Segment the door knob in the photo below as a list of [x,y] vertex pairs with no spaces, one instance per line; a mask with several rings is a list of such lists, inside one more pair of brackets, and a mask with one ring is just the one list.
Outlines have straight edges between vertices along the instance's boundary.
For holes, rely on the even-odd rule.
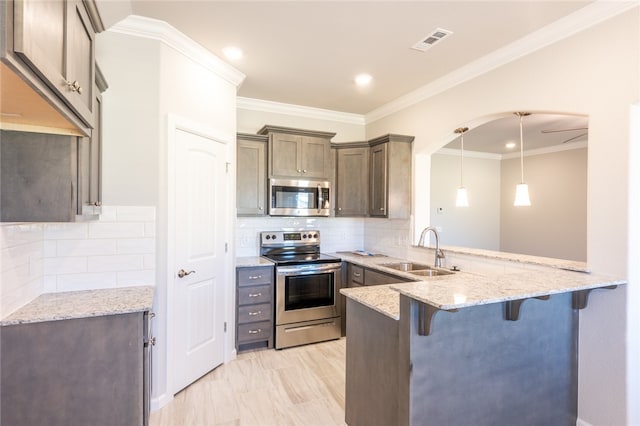
[[185,269],[180,269],[177,274],[179,278],[182,278],[186,276],[196,272],[195,270],[187,271],[183,270]]

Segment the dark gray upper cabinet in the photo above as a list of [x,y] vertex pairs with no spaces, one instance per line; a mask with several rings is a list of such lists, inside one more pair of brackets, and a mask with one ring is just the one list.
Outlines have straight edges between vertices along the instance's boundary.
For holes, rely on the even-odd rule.
[[332,167],[330,145],[330,139],[336,135],[334,133],[306,130],[266,125],[257,134],[269,136],[268,169],[269,177],[274,177],[322,179],[330,179]]
[[107,82],[97,66],[96,67],[96,79],[94,85],[94,92],[96,95],[94,99],[94,127],[91,132],[91,138],[78,138],[78,215],[90,215],[100,213],[102,202],[102,180],[101,176],[102,168],[102,98],[101,93],[105,91],[108,87]]
[[409,219],[411,211],[411,185],[412,143],[415,137],[400,135],[388,134],[369,141],[370,147],[369,216],[374,217],[381,217],[397,219]]
[[[11,96],[2,102],[0,120],[11,125],[5,127],[14,130],[36,131],[63,134],[89,136],[94,123],[95,33],[105,30],[93,0],[10,0],[0,2],[0,54],[1,70],[0,82],[4,93],[11,85]],[[20,99],[29,99],[26,103]]]
[[359,143],[351,143],[333,144],[336,154],[335,216],[343,216],[347,217],[364,216],[368,216],[369,178],[369,145],[365,142]]
[[266,184],[267,176],[266,172],[267,162],[267,147],[268,137],[266,136],[238,133],[237,138],[236,200],[237,208],[237,215],[242,216],[262,216],[266,214],[267,209],[266,200],[267,195]]
[[90,128],[93,124],[93,117],[95,45],[95,32],[85,8],[81,2],[56,0],[21,0],[14,2],[14,51],[64,99]]

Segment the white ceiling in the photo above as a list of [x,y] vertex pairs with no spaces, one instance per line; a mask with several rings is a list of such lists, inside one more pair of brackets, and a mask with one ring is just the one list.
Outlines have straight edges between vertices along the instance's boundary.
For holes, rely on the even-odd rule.
[[[588,5],[592,1],[525,1],[253,1],[172,1],[132,0],[131,13],[165,21],[224,60],[222,49],[230,45],[240,47],[245,53],[244,59],[230,64],[247,76],[237,94],[243,97],[359,114],[365,114],[413,91]],[[420,52],[409,48],[437,28],[453,31],[451,35],[426,52]],[[373,75],[372,85],[366,89],[356,88],[353,78],[362,71]]]
[[[435,84],[502,50],[508,49],[533,33],[555,23],[575,31],[572,26],[581,14],[594,21],[599,12],[597,8],[613,2],[571,0],[451,1],[247,1],[97,0],[107,28],[129,14],[138,15],[165,21],[246,75],[237,93],[241,97],[357,114],[366,114]],[[571,131],[543,135],[540,129],[563,129],[588,126],[588,117],[536,114],[525,118],[525,146],[527,150],[558,144],[581,133]],[[471,129],[465,137],[465,150],[503,154],[510,152],[503,145],[509,140],[519,141],[518,118],[511,115]],[[409,48],[438,28],[450,30],[452,34],[424,53]],[[235,63],[225,59],[222,50],[231,44],[244,50],[244,57]],[[354,76],[362,71],[373,75],[373,83],[366,89],[355,87]],[[459,149],[459,138],[446,147]],[[585,136],[574,141],[587,141]]]

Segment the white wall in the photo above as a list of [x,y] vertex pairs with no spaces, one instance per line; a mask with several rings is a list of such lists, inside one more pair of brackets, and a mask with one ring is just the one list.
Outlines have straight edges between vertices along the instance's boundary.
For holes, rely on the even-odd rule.
[[[395,132],[415,135],[414,150],[418,167],[414,167],[415,224],[419,230],[429,219],[429,199],[419,192],[429,190],[429,163],[426,157],[443,145],[452,129],[472,123],[480,117],[509,114],[515,111],[577,113],[589,116],[588,212],[587,233],[588,263],[595,272],[627,276],[627,237],[628,157],[630,141],[630,106],[639,99],[640,87],[639,81],[640,70],[639,7],[434,96],[394,114],[367,124],[367,136]],[[579,415],[581,421],[596,425],[627,424],[627,413],[632,402],[625,391],[627,378],[632,389],[639,389],[640,377],[627,377],[626,358],[640,359],[640,353],[627,353],[626,334],[626,309],[639,304],[639,300],[627,302],[627,289],[623,286],[615,291],[600,291],[592,294],[588,308],[580,312]]]
[[[199,128],[212,129],[223,138],[233,142],[228,145],[228,162],[235,165],[236,101],[236,88],[242,77],[239,73],[163,22],[129,17],[108,31],[97,35],[97,59],[109,84],[109,88],[104,97],[104,202],[124,204],[143,201],[157,208],[155,266],[156,289],[153,308],[157,315],[153,332],[158,341],[153,352],[153,373],[152,404],[153,408],[161,406],[172,398],[168,360],[170,289],[173,273],[166,268],[171,261],[169,225],[173,219],[169,215],[172,207],[169,203],[168,163],[169,117],[174,117],[184,123],[191,123]],[[225,290],[225,318],[233,325],[234,275],[232,254],[227,259],[227,276]],[[234,253],[235,172],[232,168],[229,175],[230,197],[227,204],[229,221],[225,238],[230,242],[230,253]],[[227,333],[225,342],[227,359],[234,353],[232,333]]]
[[439,153],[431,156],[430,193],[431,204],[430,211],[430,224],[437,227],[440,237],[440,244],[447,246],[455,246],[500,250],[500,183],[501,175],[499,158],[475,158],[472,154],[466,153],[464,160],[464,176],[463,184],[467,189],[469,200],[469,207],[455,207],[457,189],[460,185],[460,158],[459,153],[455,155]]
[[587,149],[583,148],[524,157],[525,181],[528,185],[532,205],[528,207],[514,207],[515,187],[521,181],[520,162],[519,157],[501,161],[502,183],[500,250],[509,252],[580,261],[586,261],[587,237]]

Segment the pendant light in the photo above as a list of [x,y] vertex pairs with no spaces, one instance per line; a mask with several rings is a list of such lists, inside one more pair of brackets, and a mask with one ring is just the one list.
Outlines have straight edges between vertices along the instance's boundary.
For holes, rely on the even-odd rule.
[[521,182],[516,187],[516,194],[514,204],[514,206],[530,206],[531,204],[529,196],[528,185],[524,181],[523,151],[523,117],[530,115],[530,113],[526,112],[514,112],[515,115],[519,116],[520,120],[520,155],[521,177]]
[[457,191],[456,202],[456,206],[461,207],[468,207],[468,200],[467,191],[463,184],[463,168],[464,146],[464,133],[468,131],[468,127],[460,127],[462,128],[457,128],[454,132],[461,135],[460,165],[460,186]]

